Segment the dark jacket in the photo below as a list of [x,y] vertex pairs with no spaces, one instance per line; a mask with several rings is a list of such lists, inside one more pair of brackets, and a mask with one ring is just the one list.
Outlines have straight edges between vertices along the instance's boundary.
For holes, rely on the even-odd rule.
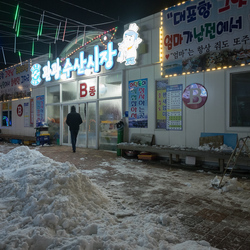
[[67,116],[66,123],[70,128],[70,130],[79,130],[79,126],[82,122],[82,119],[79,113],[76,112],[75,106],[73,106],[71,107],[71,111]]

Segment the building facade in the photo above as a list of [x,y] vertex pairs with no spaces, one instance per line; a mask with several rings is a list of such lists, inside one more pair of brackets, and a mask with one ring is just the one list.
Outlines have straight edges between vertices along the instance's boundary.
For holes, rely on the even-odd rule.
[[[250,136],[250,118],[249,114],[250,106],[250,54],[249,50],[250,42],[248,36],[249,22],[244,19],[244,9],[249,10],[247,2],[243,4],[212,0],[210,1],[190,1],[155,14],[124,26],[124,34],[122,39],[109,41],[105,45],[95,38],[101,34],[92,34],[92,42],[84,46],[76,47],[74,41],[63,51],[61,58],[52,62],[46,60],[29,62],[29,81],[34,80],[35,72],[39,72],[40,78],[39,84],[35,83],[29,85],[30,92],[21,97],[2,98],[1,111],[1,133],[21,135],[34,135],[34,128],[44,122],[48,124],[52,140],[61,145],[70,145],[70,134],[65,121],[72,105],[76,106],[84,121],[79,131],[78,146],[99,149],[116,150],[117,138],[117,130],[116,123],[123,119],[124,125],[124,141],[129,141],[132,133],[153,134],[157,145],[175,145],[181,147],[197,148],[202,133],[213,134],[237,134],[238,138]],[[4,80],[2,84],[1,93],[7,94],[5,86],[9,84]],[[6,79],[6,72],[2,71],[2,79]],[[189,20],[191,10],[195,15]],[[6,122],[6,117],[11,120],[11,124]],[[35,64],[40,65],[39,70],[35,68]],[[227,48],[217,47],[221,44]],[[227,17],[233,13],[232,19]]]

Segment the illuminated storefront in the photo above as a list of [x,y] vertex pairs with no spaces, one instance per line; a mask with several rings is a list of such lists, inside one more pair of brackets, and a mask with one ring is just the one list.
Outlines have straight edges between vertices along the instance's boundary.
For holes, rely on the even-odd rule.
[[[153,134],[157,145],[172,145],[198,148],[201,133],[232,133],[237,134],[238,138],[249,136],[250,126],[250,119],[247,113],[250,108],[250,86],[249,82],[250,62],[250,38],[248,34],[250,27],[247,17],[250,10],[250,4],[246,1],[209,0],[203,1],[196,0],[186,2],[124,26],[124,33],[122,39],[109,41],[105,44],[101,44],[95,33],[86,46],[76,47],[75,41],[64,50],[59,58],[52,61],[46,59],[41,62],[32,62],[30,74],[30,78],[33,85],[29,105],[31,110],[29,128],[25,127],[25,132],[21,128],[18,133],[33,134],[37,123],[43,121],[48,123],[51,136],[62,145],[70,145],[70,140],[68,128],[65,124],[65,119],[72,105],[76,106],[84,121],[80,128],[78,146],[94,148],[116,150],[117,132],[116,123],[122,119],[125,125],[124,130],[124,141],[130,141],[132,133],[147,134]],[[16,130],[16,123],[19,118],[16,111],[20,101],[12,101],[12,105],[1,104],[2,121],[1,128],[3,133],[11,133],[12,128]],[[12,121],[11,129],[6,126]]]

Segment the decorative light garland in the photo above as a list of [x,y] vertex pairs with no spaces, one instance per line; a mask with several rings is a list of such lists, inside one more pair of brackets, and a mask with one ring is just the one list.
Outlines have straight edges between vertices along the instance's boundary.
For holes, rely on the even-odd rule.
[[[117,27],[116,27],[114,28],[113,28],[109,30],[104,32],[103,34],[99,35],[98,35],[90,40],[86,42],[82,45],[73,51],[64,58],[61,59],[61,62],[65,61],[66,59],[67,58],[71,56],[79,50],[83,48],[83,47],[96,40],[99,38],[101,42],[105,47],[107,46],[106,42],[108,42],[112,41],[117,30]],[[112,32],[113,32],[111,37],[106,41],[105,42],[101,39],[102,37],[103,36]]]

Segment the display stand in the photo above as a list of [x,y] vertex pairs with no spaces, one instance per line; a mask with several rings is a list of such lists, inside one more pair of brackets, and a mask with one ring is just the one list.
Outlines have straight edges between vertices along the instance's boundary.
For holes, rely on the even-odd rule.
[[43,146],[45,144],[49,144],[50,146],[50,135],[48,131],[48,126],[40,126],[35,128],[36,130],[35,137],[36,135],[36,145],[41,145]]

